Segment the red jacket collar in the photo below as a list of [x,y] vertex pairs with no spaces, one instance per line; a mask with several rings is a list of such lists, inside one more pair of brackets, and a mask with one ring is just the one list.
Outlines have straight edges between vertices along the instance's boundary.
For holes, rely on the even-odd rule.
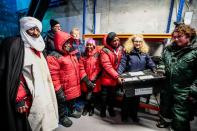
[[30,49],[39,57],[41,57],[41,52],[36,50],[33,48]]

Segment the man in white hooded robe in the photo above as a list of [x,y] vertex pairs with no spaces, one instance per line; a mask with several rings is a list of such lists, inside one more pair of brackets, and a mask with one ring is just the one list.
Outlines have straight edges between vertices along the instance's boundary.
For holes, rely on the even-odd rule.
[[1,118],[3,121],[2,125],[8,131],[51,131],[55,130],[58,126],[58,117],[57,102],[53,85],[48,67],[45,59],[42,53],[45,47],[45,44],[40,34],[42,30],[42,25],[40,21],[35,18],[31,17],[24,17],[20,19],[20,33],[21,37],[8,38],[3,41],[0,50],[0,80],[1,88],[0,99],[2,100],[3,108],[0,109],[1,115],[6,116]]

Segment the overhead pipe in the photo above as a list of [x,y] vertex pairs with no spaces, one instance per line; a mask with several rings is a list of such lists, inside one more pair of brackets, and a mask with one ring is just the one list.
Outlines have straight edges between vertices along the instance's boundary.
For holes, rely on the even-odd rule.
[[27,13],[27,16],[31,16],[36,18],[40,20],[41,22],[47,10],[51,0],[32,0],[30,4],[29,9]]
[[68,4],[68,0],[52,0],[49,5],[49,8],[57,7]]
[[177,16],[176,21],[177,23],[181,22],[182,15],[183,9],[185,2],[185,0],[180,0],[179,3],[178,13]]
[[96,6],[97,0],[94,0],[94,4],[93,13],[93,28],[94,28],[93,32],[95,35],[96,31]]
[[30,4],[26,15],[29,16],[33,16],[39,1],[40,0],[31,0],[31,3]]
[[51,0],[40,0],[34,13],[34,17],[40,20],[41,22],[42,20],[43,19],[45,14],[47,10]]
[[86,0],[83,0],[83,34],[85,34],[86,26]]
[[174,4],[174,0],[171,0],[170,6],[170,10],[169,13],[167,26],[166,31],[166,33],[169,33],[170,29],[172,16],[173,12]]
[[[17,11],[16,13],[19,14],[26,14],[26,16],[33,16],[36,9],[37,3],[38,5],[39,0],[32,0],[28,8],[22,9]],[[66,5],[68,2],[68,0],[67,1],[63,0],[58,0],[54,1],[55,0],[51,1],[48,7],[49,8],[58,7],[59,6]]]

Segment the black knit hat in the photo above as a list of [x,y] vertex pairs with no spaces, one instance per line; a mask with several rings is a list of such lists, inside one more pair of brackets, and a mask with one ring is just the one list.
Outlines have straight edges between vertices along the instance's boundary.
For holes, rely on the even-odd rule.
[[50,19],[50,26],[53,27],[57,24],[59,24],[59,22],[53,19]]
[[111,42],[117,35],[115,32],[112,32],[108,33],[106,40],[106,43],[109,45]]

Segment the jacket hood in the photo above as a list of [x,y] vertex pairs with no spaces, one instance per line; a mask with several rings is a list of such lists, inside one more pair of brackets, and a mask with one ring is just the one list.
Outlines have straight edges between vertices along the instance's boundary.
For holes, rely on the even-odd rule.
[[106,38],[106,44],[110,45],[110,44],[117,35],[115,32],[112,32],[108,33],[108,34]]
[[108,34],[105,34],[102,40],[102,42],[103,46],[111,50],[112,52],[113,50],[113,48],[106,43],[108,42],[106,42]]
[[108,44],[106,42],[107,34],[105,34],[102,40],[102,45],[106,46],[104,45]]
[[63,48],[62,50],[63,45],[67,40],[72,39],[73,39],[70,34],[62,31],[59,31],[55,33],[54,39],[55,49],[59,51],[63,52]]
[[118,49],[120,45],[119,43],[119,46],[117,48],[113,48],[111,44],[111,43],[116,36],[117,38],[117,34],[115,32],[111,32],[106,35],[104,35],[103,42],[103,44],[104,46],[112,51]]

